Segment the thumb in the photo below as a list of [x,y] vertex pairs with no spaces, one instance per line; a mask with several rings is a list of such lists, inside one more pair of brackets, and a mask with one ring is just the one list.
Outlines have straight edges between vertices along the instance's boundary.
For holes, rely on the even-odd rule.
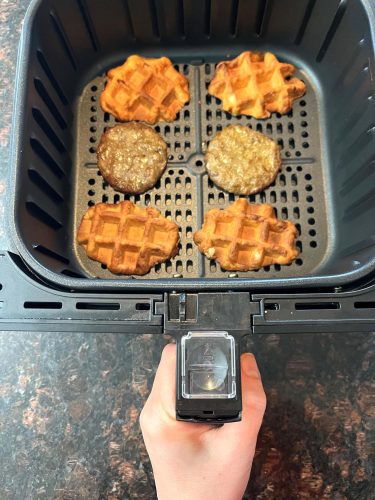
[[250,353],[246,353],[241,356],[241,374],[242,396],[242,418],[241,422],[226,424],[221,430],[223,434],[226,434],[227,438],[234,441],[253,442],[255,447],[257,437],[263,418],[266,406],[266,396],[264,391],[260,373],[255,359],[254,355]]

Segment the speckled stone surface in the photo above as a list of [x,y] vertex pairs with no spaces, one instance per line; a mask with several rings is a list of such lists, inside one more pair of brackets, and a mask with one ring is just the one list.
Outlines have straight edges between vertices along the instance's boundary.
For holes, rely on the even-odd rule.
[[[151,387],[154,375],[165,340],[158,336],[0,332],[0,499],[86,499],[155,498],[152,471],[139,429],[138,416]],[[374,369],[374,335],[362,334],[333,335],[322,333],[318,335],[280,335],[248,337],[243,348],[255,352],[261,369],[268,399],[268,405],[246,498],[269,499],[313,498],[326,499],[375,499],[374,481],[370,480],[374,470],[374,430],[375,408]],[[3,220],[13,95],[17,45],[21,26],[28,0],[0,0],[0,67],[1,75],[0,104],[0,221]],[[0,222],[0,248],[6,248],[4,226]]]

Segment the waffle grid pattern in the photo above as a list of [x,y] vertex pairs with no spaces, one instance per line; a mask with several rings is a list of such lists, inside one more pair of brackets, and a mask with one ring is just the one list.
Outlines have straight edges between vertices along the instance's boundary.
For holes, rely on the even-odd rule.
[[85,248],[88,256],[104,263],[110,271],[127,273],[143,274],[156,263],[166,259],[175,251],[177,238],[175,224],[170,221],[161,218],[158,212],[154,209],[143,210],[133,206],[128,201],[114,205],[96,205],[90,209],[81,226],[78,238]]

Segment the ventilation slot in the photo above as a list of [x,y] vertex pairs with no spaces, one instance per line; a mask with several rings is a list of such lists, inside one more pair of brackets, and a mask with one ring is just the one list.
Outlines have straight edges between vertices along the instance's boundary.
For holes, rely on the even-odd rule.
[[232,7],[230,25],[230,33],[232,36],[236,36],[237,30],[238,12],[239,0],[232,0]]
[[88,34],[92,44],[93,48],[97,53],[99,46],[99,44],[98,39],[95,32],[94,26],[91,19],[85,0],[77,0],[78,5],[85,25]]
[[317,302],[313,303],[295,303],[295,309],[298,310],[321,310],[340,309],[340,303],[336,302]]
[[261,37],[264,32],[264,23],[266,11],[267,4],[267,0],[258,0],[258,5],[256,18],[255,27],[255,32],[258,37]]
[[375,301],[363,301],[361,302],[355,302],[354,304],[354,308],[359,309],[375,309]]
[[316,58],[316,62],[321,62],[325,55],[338,28],[341,22],[347,7],[347,0],[341,0],[338,8],[334,18],[325,38]]
[[299,45],[301,42],[305,33],[308,23],[311,17],[311,15],[316,3],[316,0],[309,0],[306,9],[300,28],[298,32],[295,40],[295,44]]
[[61,195],[55,191],[49,183],[42,177],[39,174],[36,170],[30,169],[28,171],[29,179],[36,185],[54,202],[55,202],[59,203],[63,201],[63,199]]
[[62,303],[60,302],[33,302],[28,301],[24,302],[24,308],[27,309],[62,309]]
[[51,84],[55,90],[59,97],[62,103],[62,104],[66,105],[69,103],[65,95],[57,81],[54,76],[43,54],[40,50],[37,50],[37,58],[39,62],[45,73],[50,81]]
[[42,245],[33,245],[33,248],[43,255],[45,255],[66,265],[68,265],[70,261],[66,258],[47,248]]
[[35,203],[31,201],[27,201],[25,204],[29,214],[36,218],[41,222],[47,225],[56,231],[62,227],[62,224]]
[[265,303],[264,306],[264,310],[267,311],[275,311],[280,309],[280,305],[277,303]]
[[37,139],[31,137],[30,142],[31,147],[36,154],[51,171],[56,177],[60,178],[64,177],[65,173],[63,170],[42,145]]
[[66,152],[66,147],[59,138],[51,127],[43,115],[38,109],[33,107],[32,112],[33,118],[43,131],[50,140],[53,145],[54,145],[58,152],[62,154]]
[[155,3],[156,0],[149,0],[149,4],[150,12],[152,27],[153,35],[158,39],[160,39],[160,35],[159,24],[156,6]]
[[102,302],[104,303],[84,302],[77,302],[76,305],[76,309],[81,310],[119,310],[120,308],[120,304],[118,303],[108,303]]
[[50,17],[53,26],[57,34],[67,56],[72,66],[75,71],[77,70],[77,66],[76,59],[74,55],[73,51],[66,34],[63,28],[62,24],[55,11],[50,11]]
[[151,303],[137,303],[135,308],[139,311],[149,311],[151,307],[150,304]]
[[205,35],[209,38],[211,34],[211,0],[204,0],[206,1],[205,8],[205,21],[204,23]]
[[60,127],[63,130],[67,128],[67,124],[62,116],[51,98],[47,92],[42,82],[38,78],[34,78],[34,85],[37,92],[43,101],[46,105]]
[[178,18],[177,20],[178,24],[178,28],[181,38],[184,39],[186,38],[185,29],[184,10],[183,4],[183,0],[179,0],[178,5],[178,15],[177,13]]

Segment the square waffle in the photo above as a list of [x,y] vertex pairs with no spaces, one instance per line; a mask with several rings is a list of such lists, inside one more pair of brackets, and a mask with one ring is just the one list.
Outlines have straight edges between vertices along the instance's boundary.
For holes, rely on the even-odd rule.
[[275,216],[273,208],[269,205],[250,204],[244,199],[239,199],[225,210],[213,209],[206,213],[203,228],[195,233],[194,240],[201,252],[205,254],[208,258],[217,260],[223,269],[237,271],[248,271],[275,264],[288,264],[299,255],[294,243],[297,236],[297,230],[293,222],[278,220]]
[[83,218],[77,234],[77,240],[84,248],[89,257],[106,265],[109,270],[114,273],[143,275],[157,264],[175,256],[178,251],[179,235],[178,226],[173,222],[161,216],[160,212],[153,208],[139,208],[129,201],[125,201],[117,204],[111,204],[99,203],[88,209]]
[[280,63],[273,53],[267,52],[263,53],[246,51],[231,61],[223,61],[217,65],[214,77],[208,88],[208,92],[223,101],[223,109],[235,115],[242,114],[254,117],[258,119],[268,118],[273,111],[285,115],[292,107],[293,101],[305,94],[306,90],[305,84],[299,79],[292,76],[295,70],[294,66],[290,64]]
[[103,110],[114,115],[119,121],[127,121],[138,120],[153,124],[161,120],[169,122],[175,120],[177,114],[190,98],[188,80],[176,70],[168,58],[162,57],[157,59],[145,58],[132,54],[123,65],[110,70],[107,74],[108,78],[106,86],[100,97],[101,106]]

